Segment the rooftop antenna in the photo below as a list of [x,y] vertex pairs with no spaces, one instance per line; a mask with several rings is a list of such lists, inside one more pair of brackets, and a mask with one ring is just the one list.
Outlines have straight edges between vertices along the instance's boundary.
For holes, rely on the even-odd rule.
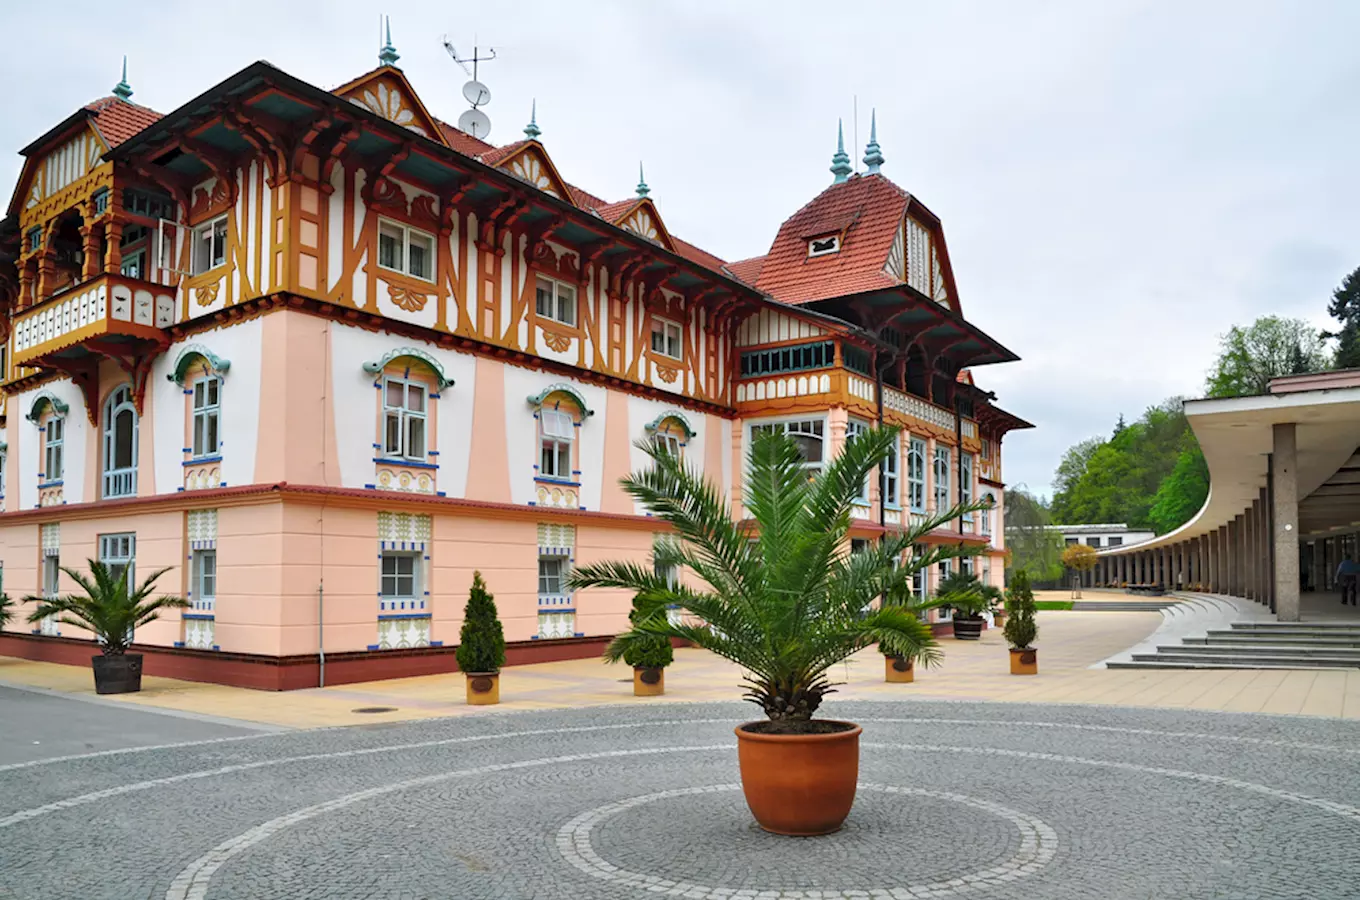
[[[442,42],[447,54],[472,78],[463,87],[462,92],[465,99],[471,104],[471,108],[461,115],[458,122],[458,129],[476,138],[484,139],[489,135],[491,124],[489,117],[479,108],[489,103],[491,96],[489,89],[478,78],[478,66],[480,62],[493,60],[497,57],[494,48],[488,47],[488,56],[480,56],[479,47],[475,44],[471,57],[462,57],[446,35]],[[471,63],[470,71],[467,63]]]

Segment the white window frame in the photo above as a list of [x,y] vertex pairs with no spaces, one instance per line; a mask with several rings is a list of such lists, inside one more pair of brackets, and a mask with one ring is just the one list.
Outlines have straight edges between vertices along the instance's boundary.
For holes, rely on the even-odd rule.
[[573,480],[573,459],[572,446],[575,440],[575,419],[568,413],[561,410],[541,409],[539,415],[539,473],[541,477],[557,480]]
[[670,454],[678,459],[682,456],[682,442],[678,436],[668,431],[659,429],[652,434],[651,439],[653,444],[666,449]]
[[[222,214],[193,227],[191,231],[191,275],[200,275],[226,265],[227,214]],[[207,250],[206,259],[200,256],[200,246],[205,246]]]
[[46,420],[44,427],[44,480],[49,483],[61,480],[63,476],[64,466],[64,436],[65,416],[53,415]]
[[935,505],[934,514],[939,515],[950,508],[951,484],[950,470],[952,459],[952,448],[948,446],[936,446],[933,461],[933,498]]
[[120,266],[120,272],[123,276],[140,280],[147,280],[146,257],[146,247],[140,247],[122,255]]
[[[538,597],[561,597],[570,594],[567,585],[567,578],[570,572],[570,565],[569,556],[562,554],[541,554],[538,558]],[[550,563],[557,570],[555,574],[551,574],[545,571],[545,563]],[[551,579],[556,579],[556,590],[551,590]]]
[[[379,268],[423,281],[433,283],[436,279],[435,272],[437,268],[438,242],[433,234],[392,219],[378,217],[378,223],[376,256]],[[382,242],[384,228],[400,233],[398,245],[399,258],[396,265],[387,265],[382,262]],[[426,266],[428,274],[418,274],[412,270],[410,249],[413,235],[423,239],[426,244],[427,255]]]
[[799,418],[752,423],[748,429],[748,448],[755,435],[764,430],[777,431],[795,439],[816,440],[820,446],[820,460],[809,461],[804,453],[803,468],[814,475],[820,474],[826,462],[826,419],[821,417],[812,418]]
[[[838,233],[817,238],[812,238],[808,240],[808,258],[815,258],[838,253],[841,248],[840,236]],[[832,242],[828,248],[818,250],[814,248],[814,244],[818,242],[824,242],[828,240]]]
[[[992,507],[981,510],[981,518],[980,527],[982,535],[991,535],[992,531],[991,524]],[[984,495],[983,499],[994,505],[995,501],[994,494],[990,493]]]
[[[940,560],[937,566],[937,590],[939,584],[943,582],[952,572],[952,559]],[[937,621],[950,621],[953,617],[953,612],[952,608],[946,607],[937,607]]]
[[[388,458],[422,461],[428,459],[429,439],[428,416],[430,396],[427,385],[419,381],[390,376],[383,378],[381,391],[383,407],[381,444],[383,457]],[[389,394],[389,386],[400,386],[403,401],[400,406],[391,404]],[[412,409],[411,398],[413,390],[420,399],[420,409]],[[397,429],[395,447],[391,439],[390,427],[394,422]],[[411,432],[418,426],[421,438],[417,441]]]
[[577,327],[579,296],[577,286],[541,275],[535,275],[535,311],[537,318],[555,322],[573,328]]
[[908,458],[907,472],[908,480],[908,500],[910,511],[918,513],[925,513],[927,509],[926,479],[928,447],[927,442],[923,439],[911,436],[908,443]]
[[191,559],[192,571],[193,610],[212,612],[215,608],[217,573],[215,548],[193,550]]
[[[683,360],[683,327],[675,321],[659,317],[653,316],[651,330],[651,353],[675,360]],[[672,340],[674,344],[674,353],[671,348]],[[660,338],[660,347],[657,346]]]
[[[961,453],[960,462],[962,470],[960,478],[960,503],[971,503],[973,499],[973,488],[974,460],[972,454]],[[974,519],[974,515],[970,512],[963,515],[963,521],[967,524],[971,524]]]
[[[870,425],[862,421],[850,418],[847,423],[846,438],[847,442],[854,437],[867,433]],[[859,493],[856,499],[863,504],[870,503],[870,482],[873,472],[868,473],[860,486]]]
[[[128,589],[131,593],[136,588],[135,577],[135,563],[136,543],[135,532],[99,534],[99,560],[112,569],[120,568],[128,572]],[[122,574],[118,571],[111,571],[109,575],[116,580]]]
[[[405,551],[385,550],[381,552],[379,576],[379,597],[391,610],[393,602],[410,601],[413,605],[413,610],[422,596],[422,567],[423,553],[416,551]],[[409,579],[410,593],[402,593],[403,579]],[[403,572],[403,563],[409,563],[410,572]]]
[[[221,432],[220,409],[223,380],[215,375],[196,380],[191,387],[191,403],[192,425],[191,457],[196,458],[214,457],[220,454]],[[210,424],[213,439],[210,447],[207,438]],[[215,388],[215,399],[210,397],[210,388]]]
[[[137,475],[139,452],[139,417],[133,399],[130,385],[123,384],[113,390],[105,401],[103,408],[102,435],[102,496],[106,499],[135,496],[137,492]],[[131,411],[131,466],[113,467],[116,454],[118,433],[115,427],[119,412]]]
[[5,498],[5,484],[7,472],[7,449],[0,451],[0,499]]
[[59,595],[60,559],[57,555],[43,556],[42,587],[42,596],[47,599],[54,598]]
[[[925,599],[928,593],[928,569],[917,567],[911,575],[911,590],[918,601]],[[913,557],[923,557],[928,551],[924,544],[913,545],[911,552]]]
[[901,450],[900,439],[894,440],[884,463],[883,482],[884,495],[882,499],[886,507],[893,508],[900,508],[900,454]]

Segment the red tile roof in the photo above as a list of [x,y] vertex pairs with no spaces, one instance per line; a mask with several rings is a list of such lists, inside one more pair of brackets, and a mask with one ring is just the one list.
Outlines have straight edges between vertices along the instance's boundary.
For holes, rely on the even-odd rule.
[[443,121],[436,119],[437,124],[445,140],[453,150],[467,156],[476,157],[495,149],[493,145],[472,136]]
[[727,264],[720,258],[688,242],[676,237],[672,233],[670,237],[676,253],[688,260],[722,274]]
[[606,201],[574,185],[568,184],[567,187],[571,195],[572,201],[579,207],[587,209],[594,209],[606,205]]
[[494,167],[530,142],[526,138],[482,153],[480,159],[486,165]]
[[85,105],[85,109],[94,114],[94,124],[97,130],[111,149],[117,146],[160,119],[163,115],[150,109],[110,95]]
[[737,279],[753,287],[759,279],[766,257],[759,256],[727,264],[726,269]]
[[626,200],[600,205],[595,208],[595,212],[607,221],[616,225],[624,216],[629,211],[639,202],[638,198],[634,197]]
[[[784,222],[760,268],[756,287],[778,300],[795,305],[871,290],[895,287],[900,283],[882,272],[910,197],[906,192],[881,175],[854,176],[842,184],[833,184]],[[843,234],[840,252],[809,259],[807,239],[835,232]]]

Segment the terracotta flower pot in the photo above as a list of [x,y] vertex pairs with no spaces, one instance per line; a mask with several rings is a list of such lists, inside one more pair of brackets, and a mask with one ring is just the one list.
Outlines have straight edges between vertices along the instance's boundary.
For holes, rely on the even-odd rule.
[[664,668],[658,667],[634,667],[633,688],[635,696],[656,696],[664,694]]
[[826,734],[765,734],[748,731],[747,727],[761,723],[747,723],[737,728],[739,764],[744,794],[751,812],[764,830],[778,834],[804,836],[828,834],[839,829],[850,811],[855,797],[858,774],[860,726],[845,722],[847,730]]
[[122,655],[97,655],[92,657],[92,665],[96,690],[96,694],[112,694],[140,692],[143,658],[142,654],[124,654]]
[[1010,672],[1014,675],[1038,675],[1037,650],[1032,648],[1020,649],[1011,648],[1010,653]]
[[986,621],[981,616],[971,617],[956,617],[952,621],[953,633],[955,638],[961,640],[979,640]]
[[892,683],[914,683],[914,661],[900,657],[885,657],[885,682]]
[[493,705],[499,703],[499,673],[494,671],[489,673],[466,673],[466,702],[470,705]]

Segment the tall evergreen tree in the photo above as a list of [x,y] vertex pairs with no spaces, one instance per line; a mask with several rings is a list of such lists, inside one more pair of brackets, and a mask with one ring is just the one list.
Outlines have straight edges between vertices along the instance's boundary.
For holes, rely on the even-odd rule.
[[460,639],[455,654],[460,670],[466,673],[496,673],[505,665],[505,643],[502,624],[499,620],[493,595],[489,593],[479,571],[475,571],[468,601],[465,608],[464,621],[460,631]]
[[1353,270],[1333,293],[1333,298],[1328,307],[1328,314],[1340,323],[1340,331],[1326,335],[1339,341],[1334,362],[1334,368],[1360,368],[1360,266]]

